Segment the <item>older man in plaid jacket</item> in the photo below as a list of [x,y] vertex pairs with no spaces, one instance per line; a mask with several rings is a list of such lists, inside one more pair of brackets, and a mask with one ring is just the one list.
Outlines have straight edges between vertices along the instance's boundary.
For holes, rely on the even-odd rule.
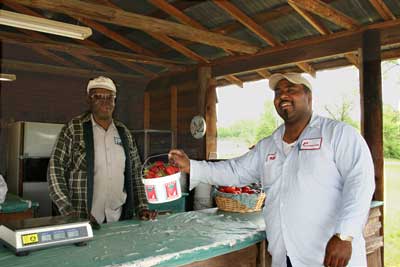
[[48,177],[50,196],[58,208],[61,214],[87,218],[96,223],[111,222],[132,218],[135,214],[142,219],[155,219],[156,213],[148,210],[143,186],[140,179],[141,164],[136,145],[127,127],[120,122],[113,120],[112,115],[115,107],[116,87],[111,79],[104,77],[99,77],[89,81],[87,88],[87,101],[89,105],[90,111],[74,118],[63,127],[57,141],[49,162]]

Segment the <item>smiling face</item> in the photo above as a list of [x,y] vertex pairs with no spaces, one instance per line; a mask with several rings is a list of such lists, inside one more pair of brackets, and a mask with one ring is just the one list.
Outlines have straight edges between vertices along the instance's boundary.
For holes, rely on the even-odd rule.
[[275,93],[274,99],[274,103],[276,110],[282,119],[287,123],[298,122],[304,119],[309,119],[311,115],[312,111],[312,95],[310,90],[301,84],[294,84],[289,81],[285,79],[281,79],[277,84],[274,91]]
[[112,120],[112,114],[114,110],[115,106],[115,94],[111,91],[106,89],[98,88],[93,88],[95,89],[91,89],[88,95],[87,100],[88,103],[91,111],[94,117],[99,120],[104,121],[108,121]]

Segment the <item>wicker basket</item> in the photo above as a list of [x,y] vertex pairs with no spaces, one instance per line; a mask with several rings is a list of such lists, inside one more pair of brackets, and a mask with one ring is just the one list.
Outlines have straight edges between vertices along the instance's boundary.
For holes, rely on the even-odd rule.
[[[215,200],[218,207],[221,210],[232,212],[238,212],[242,213],[260,211],[263,206],[266,196],[263,192],[256,194],[249,195],[247,194],[242,194],[240,195],[225,193],[217,191],[215,196]],[[255,204],[250,207],[242,203],[239,199],[247,198],[250,197],[257,197]]]

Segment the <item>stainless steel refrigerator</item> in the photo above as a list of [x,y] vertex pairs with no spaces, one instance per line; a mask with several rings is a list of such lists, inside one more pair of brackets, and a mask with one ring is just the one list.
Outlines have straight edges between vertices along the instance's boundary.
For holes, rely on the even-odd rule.
[[63,124],[44,123],[34,122],[27,122],[19,121],[9,125],[8,132],[8,137],[7,148],[8,152],[7,159],[7,183],[9,191],[24,198],[25,199],[35,201],[39,203],[39,209],[38,216],[52,216],[52,203],[49,196],[48,186],[46,177],[48,162],[55,143]]

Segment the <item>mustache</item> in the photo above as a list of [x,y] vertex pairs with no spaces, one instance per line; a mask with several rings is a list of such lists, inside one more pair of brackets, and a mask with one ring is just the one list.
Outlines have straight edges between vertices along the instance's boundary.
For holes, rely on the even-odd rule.
[[279,106],[281,106],[281,105],[286,103],[293,104],[293,102],[288,100],[282,100],[279,102]]

